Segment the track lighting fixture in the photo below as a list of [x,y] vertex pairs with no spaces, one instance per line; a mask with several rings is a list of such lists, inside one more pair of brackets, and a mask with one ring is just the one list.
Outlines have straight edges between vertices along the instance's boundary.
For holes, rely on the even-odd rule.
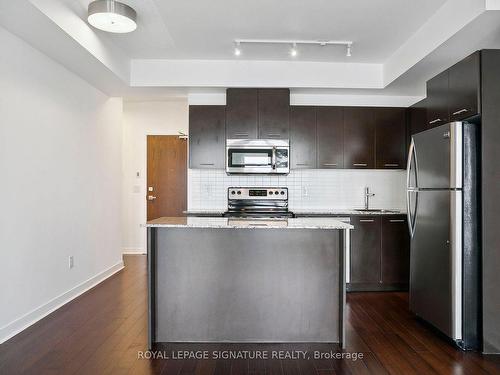
[[331,45],[338,45],[346,47],[346,56],[351,58],[353,41],[320,40],[287,40],[265,39],[237,39],[233,41],[235,45],[234,54],[238,57],[241,53],[241,44],[245,43],[248,44],[285,44],[292,45],[290,52],[290,57],[296,57],[298,54],[298,50],[297,45],[301,44],[310,45],[316,45],[324,47]]

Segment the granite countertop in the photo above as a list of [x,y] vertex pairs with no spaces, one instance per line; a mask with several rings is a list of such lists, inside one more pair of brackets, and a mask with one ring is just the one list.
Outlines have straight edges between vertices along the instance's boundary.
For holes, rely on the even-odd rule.
[[325,210],[319,209],[293,209],[292,212],[296,215],[348,215],[346,216],[355,215],[404,215],[407,213],[403,210],[397,209],[376,209],[368,211],[364,211],[360,209],[329,209]]
[[[359,209],[290,209],[294,214],[302,216],[307,215],[312,215],[321,216],[319,215],[333,216],[346,215],[344,216],[365,215],[406,215],[406,211],[399,209],[384,209],[377,211],[362,211]],[[225,211],[221,210],[191,210],[183,212],[189,216],[213,216],[211,217],[223,216]]]
[[211,217],[163,217],[146,222],[146,227],[186,228],[240,228],[263,229],[335,229],[342,230],[355,228],[351,225],[340,221],[334,218],[299,218],[277,219],[249,219],[233,218]]

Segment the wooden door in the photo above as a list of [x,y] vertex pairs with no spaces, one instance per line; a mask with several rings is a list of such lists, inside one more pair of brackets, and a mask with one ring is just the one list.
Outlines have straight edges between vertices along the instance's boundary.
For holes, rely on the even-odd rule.
[[373,108],[361,107],[344,107],[344,168],[349,169],[371,169],[375,168],[375,130],[373,114]]
[[381,256],[381,274],[382,282],[386,284],[409,284],[409,274],[410,256],[409,252],[410,240],[406,216],[396,215],[394,216],[386,216],[382,217]]
[[224,169],[225,165],[225,106],[208,105],[189,106],[189,162],[190,168],[197,169]]
[[380,217],[368,216],[355,216],[351,218],[351,223],[354,227],[351,233],[350,270],[350,283],[375,284],[380,283],[381,249],[381,234]]
[[307,106],[293,106],[290,111],[290,153],[291,161],[290,165],[292,169],[312,169],[316,168],[316,112],[315,107]]
[[317,123],[317,150],[318,160],[317,167],[321,169],[335,169],[344,167],[344,139],[343,116],[343,107],[317,107],[316,113]]
[[375,108],[376,140],[376,168],[381,169],[406,169],[406,108]]
[[289,139],[289,128],[290,94],[289,89],[258,89],[258,122],[259,138],[264,139]]
[[227,89],[226,106],[226,138],[231,139],[257,139],[258,119],[258,89],[238,88],[234,88],[232,89]]
[[186,216],[182,213],[187,209],[187,140],[176,136],[156,135],[147,137],[147,219],[150,220],[160,217],[167,217]]
[[449,121],[448,102],[449,71],[447,70],[430,79],[427,83],[427,120],[430,128],[442,125]]
[[480,56],[478,51],[453,66],[449,70],[449,110],[451,121],[459,121],[478,114],[480,109]]

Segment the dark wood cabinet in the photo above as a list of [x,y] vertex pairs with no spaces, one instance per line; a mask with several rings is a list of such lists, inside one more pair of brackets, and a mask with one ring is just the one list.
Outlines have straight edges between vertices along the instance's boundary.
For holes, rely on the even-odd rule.
[[225,166],[225,160],[224,156],[225,148],[225,106],[189,106],[189,167],[197,169],[223,169]]
[[380,217],[374,216],[352,216],[351,223],[354,227],[351,233],[350,268],[350,284],[376,284],[380,282],[381,243]]
[[446,70],[428,81],[427,84],[427,120],[429,127],[436,127],[449,122],[449,107],[448,103],[449,91],[449,72]]
[[371,169],[375,168],[375,125],[374,121],[373,108],[361,107],[344,107],[344,168],[351,169]]
[[409,241],[410,241],[406,217],[401,215],[395,215],[393,216],[386,216],[382,217],[381,222],[381,280],[383,284],[396,284],[407,285],[409,282]]
[[290,94],[289,89],[258,89],[258,136],[262,139],[289,139],[289,128]]
[[406,108],[375,108],[374,110],[376,129],[376,169],[404,169],[406,166]]
[[343,107],[317,107],[316,112],[317,140],[317,167],[321,169],[329,169],[344,168],[344,142]]
[[480,53],[476,52],[449,68],[449,89],[448,91],[450,120],[457,121],[465,119],[478,114],[480,111]]
[[419,102],[415,104],[408,109],[408,128],[409,136],[416,134],[429,128],[427,118],[427,112],[426,107],[427,109],[426,99],[424,99]]
[[311,169],[316,168],[316,111],[315,107],[307,106],[293,106],[290,111],[290,153],[291,161],[290,165],[292,169]]
[[258,89],[238,88],[234,88],[226,90],[226,137],[229,139],[256,139],[258,136]]

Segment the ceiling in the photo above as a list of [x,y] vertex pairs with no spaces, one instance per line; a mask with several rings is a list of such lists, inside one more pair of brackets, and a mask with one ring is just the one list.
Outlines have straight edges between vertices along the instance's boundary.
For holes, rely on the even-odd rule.
[[[357,0],[252,0],[178,0],[174,1],[156,0],[121,0],[136,9],[138,13],[138,30],[127,36],[102,33],[104,37],[114,41],[130,58],[151,59],[235,59],[232,42],[236,39],[256,39],[349,40],[354,41],[352,57],[348,58],[344,46],[299,46],[299,54],[293,60],[312,61],[382,63],[405,41],[421,27],[424,22],[442,6],[445,0],[379,0],[375,1]],[[285,60],[292,59],[289,54],[290,45],[243,45],[241,58],[248,60]],[[75,0],[86,6],[87,0]]]
[[[88,0],[17,0],[0,2],[0,24],[109,95],[139,100],[193,95],[206,104],[213,98],[221,99],[226,87],[290,87],[297,103],[337,103],[359,97],[358,103],[411,104],[425,97],[425,81],[479,48],[500,48],[500,0],[252,0],[120,0],[136,9],[138,16],[138,29],[130,34],[109,34],[91,27],[86,20]],[[233,39],[353,40],[352,56],[347,58],[344,46],[299,46],[299,56],[291,58],[288,45],[243,45],[240,58],[233,55]]]

